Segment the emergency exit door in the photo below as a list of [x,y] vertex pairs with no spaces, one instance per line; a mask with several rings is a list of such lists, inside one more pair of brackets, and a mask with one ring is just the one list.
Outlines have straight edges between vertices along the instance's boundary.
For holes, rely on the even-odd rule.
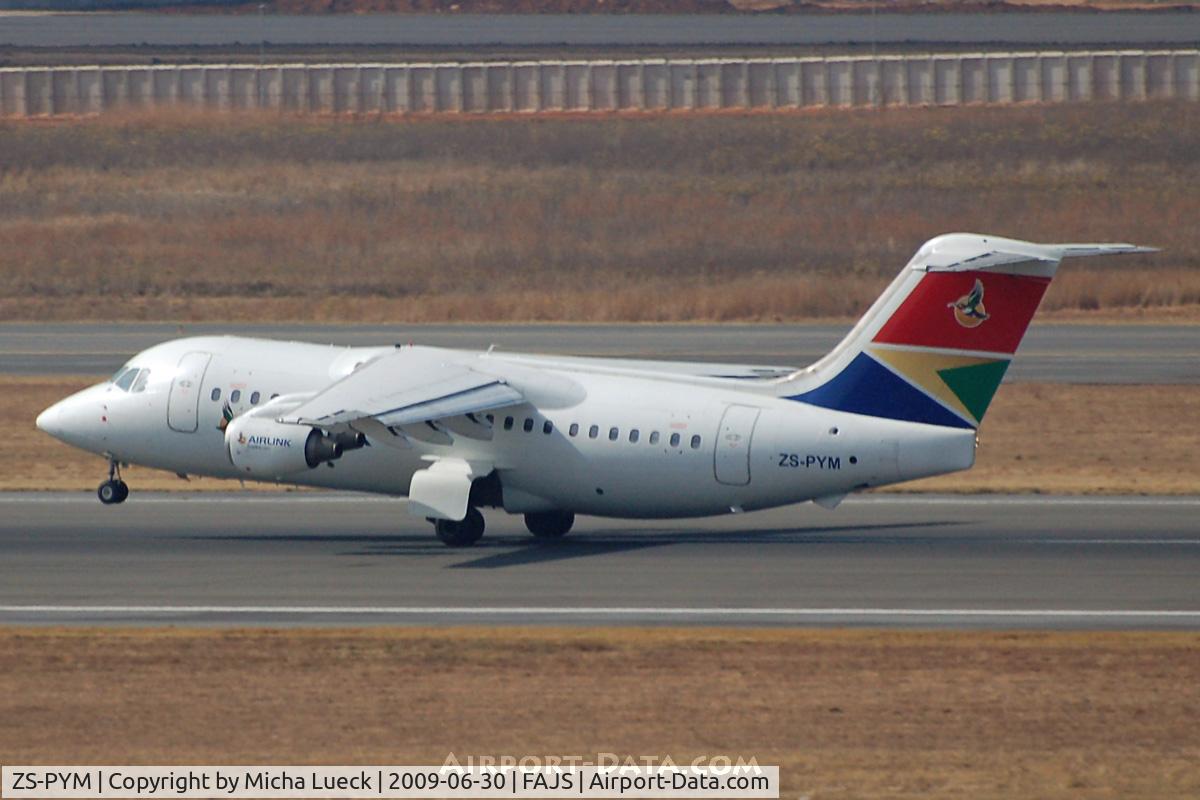
[[746,485],[751,481],[750,464],[750,455],[752,436],[760,412],[758,408],[739,405],[730,405],[725,411],[719,428],[714,457],[715,476],[718,482],[730,485]]

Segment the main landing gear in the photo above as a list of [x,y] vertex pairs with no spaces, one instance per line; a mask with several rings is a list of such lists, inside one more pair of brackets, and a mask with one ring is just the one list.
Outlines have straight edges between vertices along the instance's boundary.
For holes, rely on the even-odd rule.
[[552,511],[548,512],[529,513],[524,515],[525,524],[530,533],[536,538],[546,540],[563,538],[571,529],[575,519],[574,513],[566,511]]
[[[476,508],[471,507],[462,521],[430,518],[438,538],[441,542],[450,547],[459,548],[472,546],[482,538],[485,528],[484,518]],[[557,540],[566,535],[572,528],[575,518],[574,513],[562,511],[527,513],[524,518],[527,529],[538,540]]]
[[456,548],[474,545],[484,535],[485,525],[483,515],[474,507],[468,509],[466,517],[460,521],[441,519],[433,519],[436,535],[445,545]]
[[129,494],[129,486],[120,478],[119,463],[115,460],[109,460],[109,478],[98,487],[97,494],[100,501],[106,505],[119,504],[125,501]]

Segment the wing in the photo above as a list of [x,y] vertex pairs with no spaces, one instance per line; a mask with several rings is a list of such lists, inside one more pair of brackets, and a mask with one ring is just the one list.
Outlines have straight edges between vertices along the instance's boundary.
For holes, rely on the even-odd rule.
[[492,360],[509,364],[517,364],[555,370],[591,372],[658,378],[677,376],[734,379],[746,381],[775,379],[791,374],[797,369],[793,366],[775,366],[751,364],[734,364],[586,356],[544,355],[518,353],[496,352]]
[[279,419],[283,423],[303,424],[328,429],[370,419],[386,427],[396,427],[509,406],[524,402],[524,396],[500,378],[479,372],[452,360],[447,351],[409,347],[369,362],[348,376],[334,383]]

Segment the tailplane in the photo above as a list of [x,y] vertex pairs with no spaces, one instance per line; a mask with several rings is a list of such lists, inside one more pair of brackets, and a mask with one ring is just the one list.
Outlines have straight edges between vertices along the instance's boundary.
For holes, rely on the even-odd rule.
[[840,344],[823,359],[781,381],[780,394],[790,399],[846,412],[960,428],[978,427],[1063,257],[1146,252],[1155,250],[1127,244],[1039,244],[991,236],[958,233],[939,236],[924,244],[901,273]]

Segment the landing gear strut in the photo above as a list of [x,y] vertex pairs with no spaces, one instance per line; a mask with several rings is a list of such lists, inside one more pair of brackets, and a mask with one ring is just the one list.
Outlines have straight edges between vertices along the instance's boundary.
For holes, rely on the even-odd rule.
[[566,535],[572,528],[575,518],[574,513],[566,511],[552,511],[548,512],[529,513],[524,515],[525,524],[530,533],[538,539],[558,539]]
[[120,477],[119,463],[114,459],[109,461],[109,478],[98,487],[97,494],[101,502],[106,505],[119,504],[125,501],[129,494],[129,487]]
[[484,518],[478,510],[472,507],[468,511],[466,517],[461,521],[438,519],[432,520],[437,537],[446,545],[450,547],[465,547],[473,545],[483,536],[485,528]]

